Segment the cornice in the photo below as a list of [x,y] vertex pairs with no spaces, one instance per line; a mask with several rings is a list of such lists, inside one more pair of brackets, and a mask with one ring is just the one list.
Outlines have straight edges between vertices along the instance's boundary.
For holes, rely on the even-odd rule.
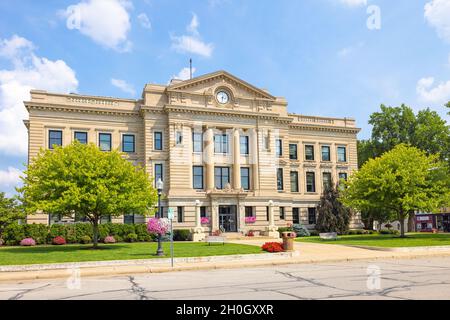
[[107,108],[88,107],[69,105],[52,104],[32,102],[26,101],[28,102],[24,102],[26,109],[29,111],[33,109],[36,110],[47,110],[63,112],[85,113],[96,114],[108,115],[135,116],[139,116],[139,112],[134,110],[122,110]]
[[360,132],[362,130],[359,128],[354,128],[338,126],[317,125],[317,124],[312,125],[310,124],[303,124],[291,123],[289,126],[290,129],[303,130],[309,130],[335,132],[347,133],[356,134]]

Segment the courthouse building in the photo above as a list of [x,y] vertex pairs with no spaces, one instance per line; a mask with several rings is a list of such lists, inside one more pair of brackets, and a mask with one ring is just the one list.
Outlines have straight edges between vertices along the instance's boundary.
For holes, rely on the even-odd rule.
[[[24,102],[30,117],[25,122],[29,136],[29,162],[38,154],[40,148],[52,148],[56,145],[67,145],[76,139],[82,143],[94,143],[103,151],[118,149],[126,154],[128,159],[137,165],[142,165],[155,181],[161,178],[164,184],[162,205],[166,216],[168,207],[175,211],[174,228],[193,230],[196,239],[201,239],[204,234],[218,230],[230,233],[245,233],[251,230],[273,235],[278,227],[301,223],[314,230],[317,216],[316,209],[324,186],[346,179],[357,167],[357,135],[359,131],[353,119],[309,116],[289,113],[287,109],[288,103],[284,98],[274,96],[266,90],[256,87],[224,71],[219,71],[184,81],[173,79],[169,85],[147,84],[139,100],[71,94],[60,94],[37,90],[31,91],[31,101]],[[52,223],[74,219],[37,214],[28,217],[27,223]],[[144,222],[144,217],[131,215],[113,218],[111,222],[126,223]],[[351,228],[361,227],[359,215],[352,218]]]

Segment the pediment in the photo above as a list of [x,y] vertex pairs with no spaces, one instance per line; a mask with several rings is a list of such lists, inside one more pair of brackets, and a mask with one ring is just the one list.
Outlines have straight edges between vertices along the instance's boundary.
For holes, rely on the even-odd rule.
[[277,99],[267,92],[248,83],[236,77],[225,71],[220,71],[187,80],[168,86],[166,90],[169,92],[180,92],[207,95],[212,95],[219,88],[223,87],[229,89],[236,98],[259,99],[263,99],[275,101]]

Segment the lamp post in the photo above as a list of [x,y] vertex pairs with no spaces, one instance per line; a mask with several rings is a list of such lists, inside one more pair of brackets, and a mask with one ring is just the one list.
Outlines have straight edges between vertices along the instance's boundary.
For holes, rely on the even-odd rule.
[[[158,194],[158,210],[156,216],[159,220],[162,216],[161,207],[161,194],[164,186],[163,182],[160,177],[156,183],[156,186]],[[158,246],[156,254],[158,256],[163,256],[164,254],[162,247],[161,238],[161,234],[158,234],[158,238],[157,236],[158,242]]]

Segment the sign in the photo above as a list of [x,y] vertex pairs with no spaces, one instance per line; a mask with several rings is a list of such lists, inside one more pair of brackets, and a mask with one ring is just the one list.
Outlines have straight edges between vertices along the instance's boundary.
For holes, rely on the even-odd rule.
[[174,216],[174,209],[172,208],[168,208],[168,218],[169,220],[173,220]]

